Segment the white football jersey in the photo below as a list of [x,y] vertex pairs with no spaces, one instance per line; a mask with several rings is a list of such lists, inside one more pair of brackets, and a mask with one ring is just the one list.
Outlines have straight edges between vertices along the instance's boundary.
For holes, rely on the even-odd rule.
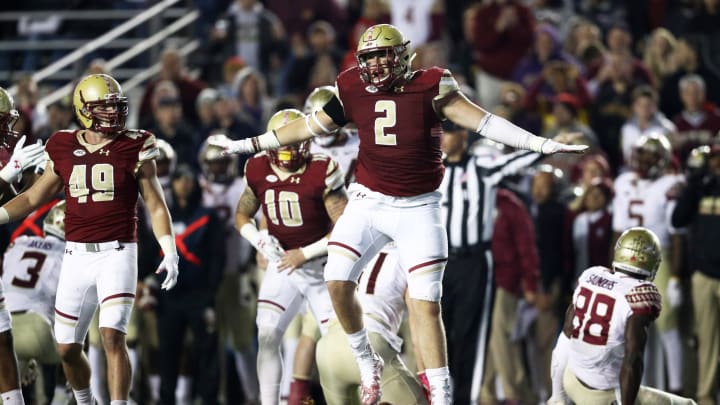
[[226,226],[226,254],[225,273],[231,273],[236,272],[249,261],[251,250],[251,246],[239,233],[234,226],[234,218],[237,204],[246,186],[245,181],[240,177],[235,178],[232,183],[228,184],[210,182],[201,176],[200,183],[202,188],[203,198],[203,206],[214,209],[220,220],[224,222]]
[[358,296],[364,312],[364,321],[368,330],[381,334],[396,351],[400,352],[403,340],[397,335],[406,309],[404,297],[407,286],[407,275],[398,262],[397,249],[388,245],[370,261],[363,271],[358,284]]
[[613,231],[622,232],[632,227],[641,226],[648,228],[658,236],[662,248],[669,247],[670,235],[679,232],[671,224],[671,218],[676,202],[670,195],[670,190],[684,179],[681,175],[667,174],[653,180],[639,178],[635,172],[627,172],[620,175],[615,182],[615,196],[613,202]]
[[52,237],[27,236],[23,235],[15,239],[14,243],[9,246],[4,255],[2,279],[4,285],[7,307],[10,312],[31,310],[44,316],[50,321],[53,317],[55,300],[61,267],[65,249],[65,241]]
[[323,147],[312,141],[310,151],[314,154],[322,154],[330,156],[336,161],[337,161],[345,177],[345,183],[346,185],[350,183],[354,180],[354,169],[358,154],[360,141],[356,131],[344,128],[340,131],[344,131],[347,136],[347,140],[345,144],[339,146]]
[[612,273],[609,269],[599,266],[589,268],[580,275],[573,296],[573,304],[576,312],[572,322],[573,330],[570,340],[571,352],[568,357],[568,367],[584,383],[596,389],[607,390],[619,387],[619,377],[624,355],[625,331],[628,318],[634,314],[645,314],[657,317],[661,310],[661,297],[655,285],[648,281],[637,279],[621,273]]

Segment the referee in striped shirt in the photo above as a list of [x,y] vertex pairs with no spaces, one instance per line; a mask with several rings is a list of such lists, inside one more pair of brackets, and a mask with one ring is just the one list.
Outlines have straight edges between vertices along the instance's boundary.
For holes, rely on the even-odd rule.
[[442,149],[446,156],[444,163],[446,170],[440,189],[442,193],[441,208],[448,234],[449,254],[443,281],[442,315],[447,337],[449,366],[454,388],[454,404],[463,405],[477,402],[482,381],[489,336],[495,289],[492,268],[491,247],[497,186],[504,177],[515,173],[540,159],[540,154],[527,151],[521,151],[505,155],[493,146],[480,147],[473,155],[468,149],[468,131],[448,121],[444,121],[443,128]]

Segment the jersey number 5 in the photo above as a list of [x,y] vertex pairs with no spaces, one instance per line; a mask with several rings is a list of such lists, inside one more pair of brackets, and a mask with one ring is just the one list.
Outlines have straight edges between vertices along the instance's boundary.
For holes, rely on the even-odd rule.
[[103,163],[98,163],[90,167],[90,189],[87,183],[87,165],[74,165],[69,180],[69,184],[70,196],[78,199],[78,203],[86,203],[89,194],[93,202],[111,201],[114,197],[114,169],[111,164]]
[[21,260],[34,260],[35,262],[32,266],[28,266],[27,272],[30,276],[30,278],[26,280],[14,277],[10,284],[18,287],[31,289],[35,287],[39,279],[39,273],[42,269],[46,257],[45,253],[29,251],[23,254]]
[[392,146],[398,145],[397,144],[396,134],[385,132],[387,128],[390,128],[395,126],[397,122],[396,105],[395,101],[389,100],[378,100],[375,104],[375,112],[380,112],[385,114],[377,118],[374,120],[375,143],[379,145]]
[[609,331],[615,303],[615,299],[610,296],[599,293],[593,293],[593,291],[582,286],[575,304],[575,315],[573,321],[573,325],[572,338],[579,338],[586,343],[594,345],[605,345],[608,339]]

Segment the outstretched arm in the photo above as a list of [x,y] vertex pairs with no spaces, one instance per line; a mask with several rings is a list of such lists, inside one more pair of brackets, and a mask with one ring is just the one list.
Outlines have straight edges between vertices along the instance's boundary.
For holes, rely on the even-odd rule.
[[0,207],[0,224],[3,224],[20,219],[25,217],[41,205],[46,203],[54,196],[62,190],[63,186],[63,180],[53,171],[53,161],[48,161],[45,172],[28,190],[18,195],[2,207]]

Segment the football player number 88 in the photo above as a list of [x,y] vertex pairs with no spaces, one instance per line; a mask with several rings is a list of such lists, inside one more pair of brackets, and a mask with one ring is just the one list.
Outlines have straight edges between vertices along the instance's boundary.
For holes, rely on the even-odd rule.
[[582,286],[575,304],[575,316],[573,320],[573,325],[572,338],[579,338],[586,343],[594,345],[603,345],[607,344],[610,326],[610,322],[612,318],[615,302],[614,298],[604,294],[596,293]]
[[376,118],[374,123],[375,143],[379,145],[393,146],[397,145],[396,134],[388,133],[385,132],[386,128],[390,128],[395,126],[397,122],[396,107],[395,101],[389,100],[378,100],[375,104],[375,112],[380,112],[385,114],[377,118]]
[[93,202],[110,201],[114,199],[114,170],[112,164],[102,163],[98,163],[90,167],[90,189],[88,186],[87,169],[87,165],[74,165],[69,180],[70,197],[78,198],[78,203],[86,203],[89,194]]

